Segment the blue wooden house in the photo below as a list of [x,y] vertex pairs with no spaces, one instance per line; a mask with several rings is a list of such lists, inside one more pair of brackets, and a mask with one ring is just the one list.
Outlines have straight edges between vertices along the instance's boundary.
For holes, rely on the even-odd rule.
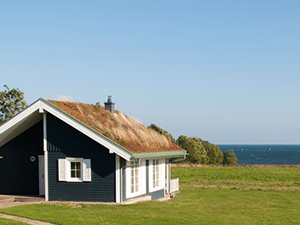
[[16,116],[0,126],[0,194],[45,196],[45,201],[75,201],[98,202],[113,202],[120,203],[141,198],[150,199],[158,199],[168,197],[170,193],[178,189],[178,180],[172,180],[170,162],[184,158],[186,152],[162,135],[153,130],[146,127],[136,120],[120,112],[114,110],[114,104],[110,97],[103,107],[89,104],[39,99]]

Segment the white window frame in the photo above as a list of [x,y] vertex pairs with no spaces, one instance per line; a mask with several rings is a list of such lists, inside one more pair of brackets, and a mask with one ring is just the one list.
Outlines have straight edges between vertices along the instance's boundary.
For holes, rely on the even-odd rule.
[[140,184],[139,179],[140,176],[139,171],[139,166],[137,162],[131,162],[130,177],[130,193],[133,194],[139,192],[139,185],[140,187],[139,182]]
[[137,180],[137,184],[138,186],[136,191],[134,192],[132,192],[132,163],[131,161],[127,161],[126,166],[126,173],[125,171],[126,177],[126,197],[127,199],[139,196],[145,194],[146,194],[146,182],[145,178],[146,176],[146,171],[145,160],[135,161],[135,165],[138,175]]
[[[67,165],[66,169],[66,173],[69,173],[67,174],[68,180],[68,182],[83,182],[83,159],[81,158],[67,158],[66,161],[67,159],[66,167]],[[72,163],[80,163],[80,177],[72,177],[71,175],[72,171],[71,166]]]
[[[90,182],[92,181],[91,164],[91,160],[89,159],[77,158],[73,158],[67,157],[69,158],[59,159],[58,162],[58,179],[59,181],[72,182]],[[81,176],[77,178],[78,177],[72,177],[71,174],[71,163],[73,163],[76,162],[80,163],[80,174]]]
[[159,181],[160,177],[160,163],[158,159],[153,159],[152,162],[152,174],[149,174],[150,176],[152,175],[152,187],[155,188],[159,187],[160,179]]
[[152,159],[150,160],[149,161],[149,166],[148,170],[149,174],[148,178],[149,188],[149,192],[153,192],[164,189],[165,187],[165,159],[159,159],[159,163],[158,167],[159,173],[158,182],[159,182],[157,186],[152,185],[154,184],[153,176],[155,168],[157,168],[154,164],[153,166],[153,161],[158,159]]

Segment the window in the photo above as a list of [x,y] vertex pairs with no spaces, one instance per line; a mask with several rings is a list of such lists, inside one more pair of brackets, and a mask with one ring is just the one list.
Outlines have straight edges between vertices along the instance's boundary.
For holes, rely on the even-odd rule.
[[153,179],[153,188],[155,188],[159,186],[159,160],[157,159],[158,160],[153,160],[153,168],[152,172],[154,173],[152,173]]
[[148,180],[149,188],[149,192],[153,192],[164,189],[165,187],[165,164],[164,159],[151,159],[150,161],[149,159],[148,175],[149,173]]
[[82,175],[81,170],[81,162],[71,162],[71,178],[76,178],[81,179],[81,173]]
[[126,163],[125,176],[125,196],[127,199],[139,196],[146,194],[146,188],[147,184],[146,177],[146,161],[144,160],[138,159],[140,160],[131,161],[127,161]]
[[67,158],[63,159],[59,159],[58,162],[58,181],[74,182],[78,182],[91,181],[91,161],[90,159],[76,158]]
[[131,193],[135,193],[139,191],[139,167],[137,163],[135,162],[131,162],[131,170],[130,168],[131,174]]

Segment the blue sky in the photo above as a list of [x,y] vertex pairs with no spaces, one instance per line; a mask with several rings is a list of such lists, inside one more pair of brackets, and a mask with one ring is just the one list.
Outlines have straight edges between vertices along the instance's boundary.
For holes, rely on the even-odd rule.
[[48,99],[57,99],[67,95],[76,101],[91,103],[99,101],[103,104],[108,95],[112,95],[118,109],[138,119],[145,124],[154,123],[166,129],[176,137],[182,134],[201,137],[214,143],[283,144],[300,143],[300,25],[300,1],[287,0],[277,1],[260,0],[244,1],[233,0],[223,1],[178,1],[174,0],[146,1],[70,1],[0,1],[0,85],[6,84],[12,87],[17,87],[24,91],[28,104],[41,97]]

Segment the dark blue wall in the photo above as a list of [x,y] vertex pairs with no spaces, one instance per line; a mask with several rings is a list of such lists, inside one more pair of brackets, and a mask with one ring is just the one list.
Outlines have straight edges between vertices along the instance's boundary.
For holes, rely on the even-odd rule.
[[[47,114],[47,137],[48,143],[49,177],[49,200],[78,201],[90,201],[111,202],[115,202],[115,154],[109,154],[108,148],[107,149],[70,126],[50,114]],[[91,159],[92,177],[92,182],[64,182],[58,181],[58,159],[69,157]]]
[[[38,155],[43,155],[43,129],[42,120],[0,148],[0,156],[3,156],[3,159],[0,159],[0,193],[3,194],[28,195],[39,195],[38,159]],[[35,161],[31,163],[30,159],[31,155],[35,157]]]

